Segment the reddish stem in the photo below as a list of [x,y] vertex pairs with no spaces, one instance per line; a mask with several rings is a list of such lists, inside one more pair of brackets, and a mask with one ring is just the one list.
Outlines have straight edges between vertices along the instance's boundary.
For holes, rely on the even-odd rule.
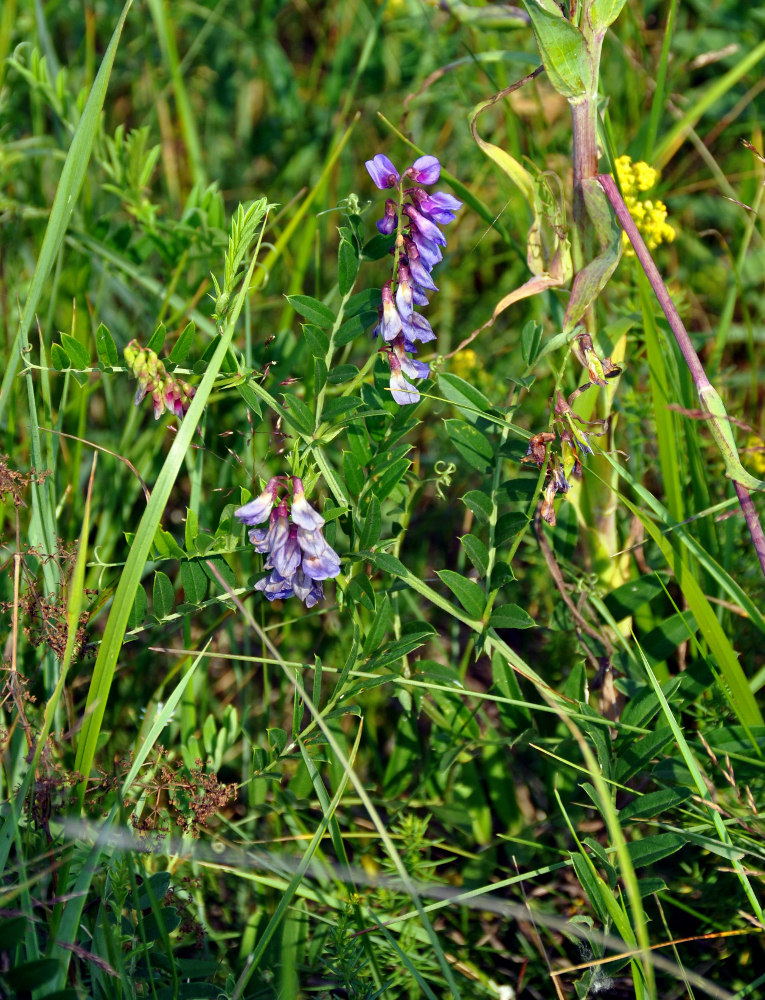
[[[699,393],[711,386],[699,357],[647,247],[611,175],[600,174],[597,178],[608,198],[619,222],[629,238],[636,255],[663,310]],[[734,481],[734,487],[752,539],[762,570],[765,576],[765,536],[749,491],[741,483]]]

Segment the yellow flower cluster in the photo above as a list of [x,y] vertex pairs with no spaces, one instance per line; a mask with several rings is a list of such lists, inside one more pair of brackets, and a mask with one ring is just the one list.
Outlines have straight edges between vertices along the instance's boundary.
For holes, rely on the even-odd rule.
[[[618,158],[616,164],[619,183],[627,206],[649,249],[653,250],[663,242],[672,242],[675,237],[675,229],[666,222],[667,210],[666,205],[658,199],[649,199],[641,200],[638,196],[653,188],[659,178],[659,172],[643,161],[633,163],[630,157],[625,155]],[[625,233],[623,234],[624,250],[627,255],[635,255]]]

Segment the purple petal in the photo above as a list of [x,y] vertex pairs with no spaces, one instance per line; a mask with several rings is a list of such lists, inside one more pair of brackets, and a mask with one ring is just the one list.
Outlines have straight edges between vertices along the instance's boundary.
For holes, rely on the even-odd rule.
[[262,591],[269,601],[273,601],[277,599],[285,599],[294,595],[292,580],[284,579],[275,569],[266,576],[256,582],[253,589]]
[[412,313],[413,307],[413,289],[409,279],[409,269],[403,265],[398,268],[398,284],[396,292],[396,303],[400,317],[403,323],[407,322]]
[[256,551],[265,555],[269,550],[269,542],[268,537],[269,533],[268,529],[252,528],[248,534],[249,539]]
[[400,333],[402,325],[402,321],[393,300],[393,296],[389,282],[382,288],[382,307],[383,313],[380,325],[380,331],[385,341],[392,341]]
[[310,608],[324,598],[323,586],[320,581],[314,580],[304,574],[301,569],[293,577],[292,583],[295,595],[305,602],[306,607]]
[[416,285],[421,288],[436,291],[438,290],[429,272],[420,259],[410,261],[409,267],[412,278]]
[[299,527],[297,533],[297,537],[298,543],[303,552],[308,555],[317,556],[321,554],[328,545],[322,533],[321,528],[315,530],[311,530]]
[[268,483],[265,489],[259,496],[235,511],[235,516],[246,525],[253,526],[261,523],[267,519],[274,505],[279,483],[277,478],[272,478]]
[[401,178],[398,172],[390,160],[383,154],[376,154],[373,159],[365,162],[365,166],[373,181],[377,188],[382,190],[396,186]]
[[415,245],[419,253],[420,259],[428,271],[432,271],[433,267],[443,259],[443,255],[438,245],[433,241],[428,239],[416,229],[412,228],[412,241]]
[[422,362],[404,356],[400,358],[402,372],[412,378],[427,378],[430,372],[430,368],[428,363]]
[[406,175],[414,179],[418,184],[429,185],[437,182],[440,176],[441,166],[437,158],[431,155],[425,155],[415,160],[412,166],[406,170]]
[[411,319],[410,330],[410,339],[414,340],[418,340],[423,343],[431,342],[437,339],[428,320],[419,313],[414,312]]
[[302,480],[293,476],[293,495],[291,512],[293,522],[300,527],[310,530],[315,530],[322,527],[325,522],[323,517],[309,505],[305,497]]
[[300,566],[302,555],[297,539],[297,529],[293,526],[288,529],[287,536],[280,536],[279,542],[274,544],[271,549],[270,560],[275,570],[284,578],[290,578]]
[[312,580],[322,580],[336,577],[340,572],[341,568],[339,558],[332,548],[327,546],[320,556],[304,555],[302,562],[302,572]]
[[[412,238],[417,242],[414,236],[415,230],[422,234],[425,238],[437,244],[444,246],[446,245],[446,239],[439,229],[437,225],[421,213],[413,205],[406,203],[403,208],[403,212],[408,216],[411,221]],[[421,250],[420,254],[424,257]]]

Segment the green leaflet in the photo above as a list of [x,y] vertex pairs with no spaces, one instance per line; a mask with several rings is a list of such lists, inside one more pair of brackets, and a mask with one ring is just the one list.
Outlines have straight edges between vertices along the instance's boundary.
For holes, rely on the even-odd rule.
[[532,25],[545,69],[554,88],[569,101],[577,101],[594,92],[596,88],[595,81],[597,66],[593,66],[587,43],[581,31],[564,17],[561,10],[550,0],[524,0]]

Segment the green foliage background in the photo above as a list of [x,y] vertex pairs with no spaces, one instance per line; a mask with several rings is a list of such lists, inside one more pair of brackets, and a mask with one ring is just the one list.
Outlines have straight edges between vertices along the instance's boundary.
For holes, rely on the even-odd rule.
[[[0,392],[3,669],[0,859],[0,995],[46,997],[680,997],[756,997],[763,987],[763,579],[720,457],[700,416],[692,382],[634,258],[625,256],[595,308],[601,355],[621,350],[618,382],[580,395],[574,407],[583,420],[611,414],[610,426],[550,529],[534,519],[545,472],[522,462],[531,435],[548,429],[555,387],[568,396],[587,379],[561,332],[569,291],[555,288],[510,306],[466,348],[457,349],[528,276],[526,237],[533,218],[523,193],[476,143],[469,127],[476,107],[536,68],[540,57],[524,9],[486,4],[225,2],[5,2],[0,17],[0,329],[5,373]],[[605,40],[601,65],[602,170],[616,154],[655,165],[677,239],[654,254],[712,381],[725,398],[745,466],[764,475],[762,163],[739,140],[762,150],[762,11],[728,0],[684,4],[629,0]],[[399,408],[388,398],[388,374],[370,334],[388,264],[373,227],[384,206],[362,163],[382,151],[403,170],[420,151],[440,157],[443,188],[462,199],[427,315],[438,337],[420,405]],[[269,604],[251,588],[262,568],[232,512],[270,478],[300,467],[344,567],[325,602],[308,612],[296,599]],[[480,115],[478,133],[546,180],[571,225],[571,114],[543,73]],[[137,407],[121,351],[135,337],[198,389],[184,422]]]

